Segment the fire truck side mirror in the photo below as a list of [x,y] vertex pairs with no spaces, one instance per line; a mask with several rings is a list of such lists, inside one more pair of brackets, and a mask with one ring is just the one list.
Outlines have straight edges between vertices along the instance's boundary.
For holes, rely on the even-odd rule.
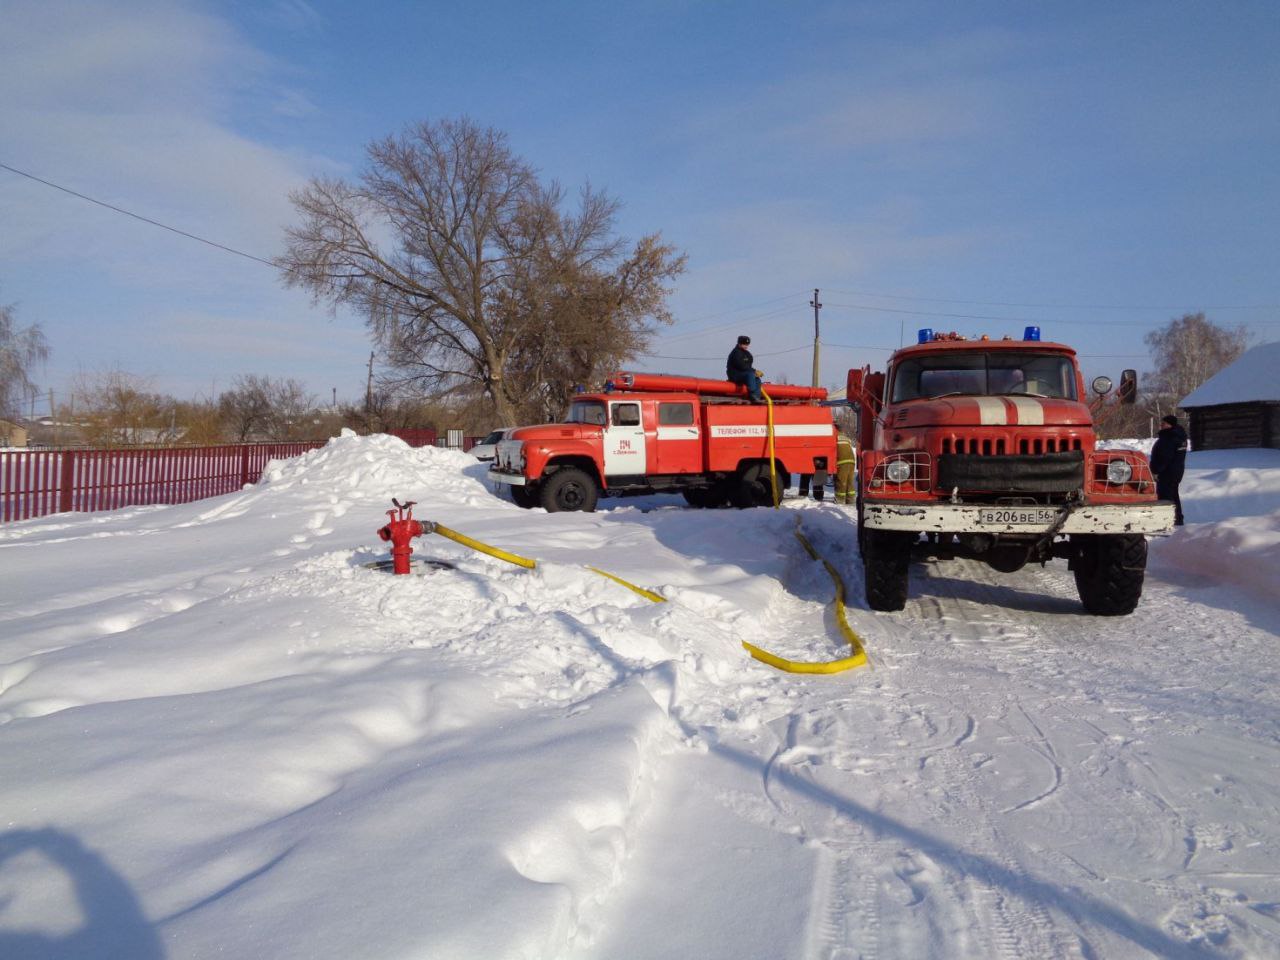
[[1110,378],[1106,376],[1098,376],[1091,383],[1092,390],[1100,397],[1105,395],[1111,391],[1113,384]]
[[1121,374],[1118,396],[1119,404],[1134,404],[1137,396],[1137,374],[1135,369],[1124,369]]

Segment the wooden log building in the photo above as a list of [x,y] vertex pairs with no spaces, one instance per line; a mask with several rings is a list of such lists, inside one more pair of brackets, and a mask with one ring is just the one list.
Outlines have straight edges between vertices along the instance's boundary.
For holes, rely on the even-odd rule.
[[1280,341],[1254,347],[1188,395],[1179,405],[1189,415],[1188,433],[1192,450],[1266,447],[1280,449]]

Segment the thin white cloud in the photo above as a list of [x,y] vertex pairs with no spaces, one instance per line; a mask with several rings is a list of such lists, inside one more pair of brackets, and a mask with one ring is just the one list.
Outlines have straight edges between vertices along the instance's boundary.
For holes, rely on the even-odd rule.
[[[105,3],[20,1],[5,5],[0,48],[0,161],[116,206],[259,257],[270,259],[281,249],[283,229],[295,216],[287,195],[316,171],[332,172],[334,164],[257,141],[234,127],[251,108],[276,115],[303,115],[312,107],[276,82],[273,63],[224,22],[198,6],[180,2]],[[0,171],[0,205],[5,211],[5,229],[0,232],[0,259],[10,267],[0,279],[32,320],[40,321],[53,345],[52,371],[97,366],[106,354],[139,371],[162,369],[161,389],[181,390],[181,383],[206,380],[179,369],[198,366],[203,356],[211,367],[234,370],[238,350],[241,371],[261,369],[260,356],[277,366],[287,359],[289,342],[297,359],[302,329],[331,321],[299,292],[282,290],[272,267],[223,252]],[[295,1],[282,9],[301,24],[314,9]],[[245,337],[235,322],[237,309],[259,332]],[[179,310],[208,318],[204,323],[175,323]],[[159,349],[184,356],[180,362],[150,358]]]

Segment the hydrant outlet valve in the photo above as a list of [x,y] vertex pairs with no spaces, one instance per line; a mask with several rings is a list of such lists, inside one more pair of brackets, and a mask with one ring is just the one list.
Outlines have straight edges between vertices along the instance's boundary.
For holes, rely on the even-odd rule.
[[410,574],[410,556],[413,551],[411,544],[412,538],[431,532],[432,525],[429,521],[425,526],[422,522],[414,519],[412,515],[412,508],[416,502],[410,501],[403,504],[393,497],[394,509],[387,511],[389,522],[377,531],[381,540],[392,543],[393,574]]

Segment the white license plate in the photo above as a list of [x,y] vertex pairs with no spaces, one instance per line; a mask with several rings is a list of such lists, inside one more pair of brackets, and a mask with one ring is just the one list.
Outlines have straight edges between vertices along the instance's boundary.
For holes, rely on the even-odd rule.
[[1035,507],[1004,507],[1000,508],[984,509],[979,510],[979,522],[983,524],[1000,525],[1045,526],[1053,523],[1057,516],[1057,511],[1051,508]]

